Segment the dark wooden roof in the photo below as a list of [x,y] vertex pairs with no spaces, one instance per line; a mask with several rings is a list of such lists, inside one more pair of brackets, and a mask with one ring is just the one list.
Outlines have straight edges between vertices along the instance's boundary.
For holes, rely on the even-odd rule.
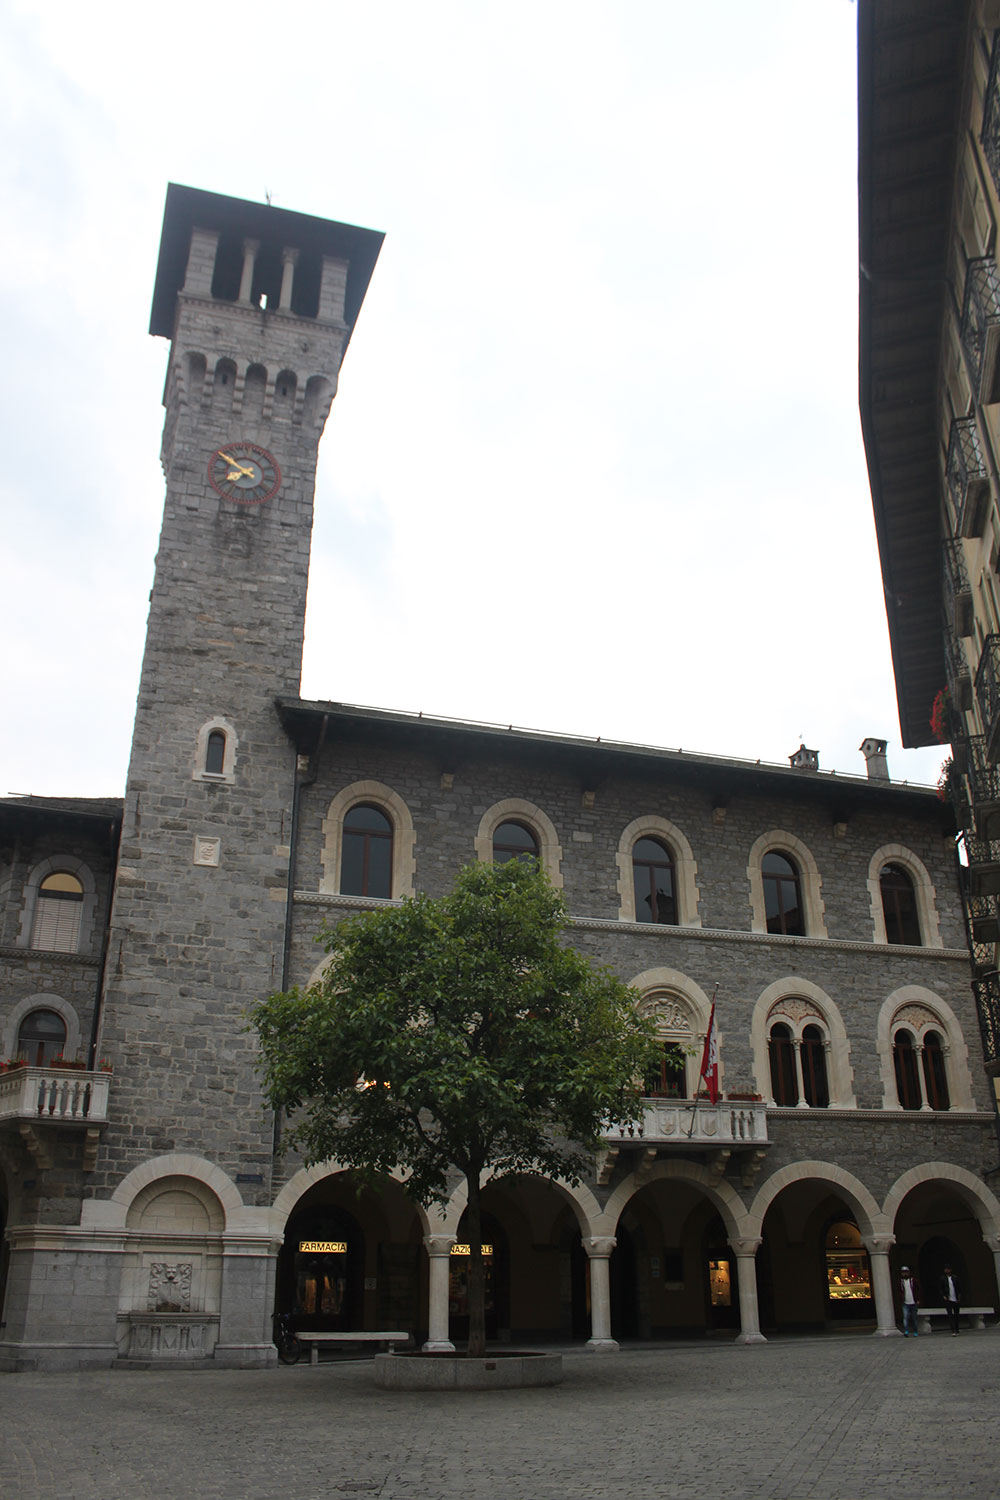
[[941,613],[942,534],[937,374],[947,289],[945,280],[968,15],[968,0],[859,0],[859,86],[860,407],[881,562],[903,745],[916,747],[934,742],[929,723],[933,698],[945,681]]

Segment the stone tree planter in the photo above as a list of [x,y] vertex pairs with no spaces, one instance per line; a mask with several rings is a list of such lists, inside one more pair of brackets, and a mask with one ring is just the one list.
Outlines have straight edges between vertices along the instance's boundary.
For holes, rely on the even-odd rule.
[[379,1354],[375,1358],[375,1384],[385,1389],[406,1390],[484,1390],[552,1386],[563,1381],[562,1355],[543,1352],[507,1351],[488,1354],[482,1358],[470,1358],[460,1353],[419,1352]]

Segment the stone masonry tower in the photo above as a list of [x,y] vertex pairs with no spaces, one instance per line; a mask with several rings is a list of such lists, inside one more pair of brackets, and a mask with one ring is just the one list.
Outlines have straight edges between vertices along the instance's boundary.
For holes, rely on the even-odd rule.
[[135,722],[99,1046],[115,1063],[114,1102],[93,1185],[100,1198],[141,1162],[176,1151],[211,1157],[244,1186],[245,1202],[265,1201],[270,1181],[271,1125],[262,1110],[243,1013],[252,1001],[280,984],[285,940],[295,756],[274,709],[276,695],[298,694],[317,453],[345,350],[381,245],[381,234],[174,185],[168,188],[150,331],[171,339],[162,451],[166,496]]

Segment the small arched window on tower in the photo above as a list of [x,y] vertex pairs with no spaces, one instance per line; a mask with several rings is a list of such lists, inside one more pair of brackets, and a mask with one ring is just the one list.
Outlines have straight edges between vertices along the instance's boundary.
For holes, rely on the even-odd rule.
[[637,922],[677,925],[677,914],[675,892],[675,875],[673,859],[667,847],[657,839],[643,836],[632,848],[632,862],[635,899],[635,917]]
[[779,1022],[772,1026],[769,1036],[768,1043],[772,1095],[777,1106],[785,1108],[795,1107],[798,1103],[798,1089],[793,1042],[790,1028],[787,1024]]
[[79,945],[84,893],[82,883],[73,875],[64,871],[57,871],[45,877],[40,883],[37,894],[30,943],[31,948],[53,952],[76,953]]
[[804,936],[805,930],[800,878],[796,864],[785,854],[772,849],[764,855],[761,866],[767,933]]
[[207,775],[222,775],[224,771],[226,751],[226,735],[222,730],[214,729],[208,734],[206,746],[204,770]]
[[904,1110],[920,1110],[922,1106],[921,1090],[913,1034],[904,1028],[896,1032],[893,1041],[893,1057],[897,1096],[900,1108]]
[[62,1055],[66,1042],[66,1024],[56,1011],[39,1009],[28,1013],[23,1019],[18,1030],[15,1055],[24,1058],[30,1066],[46,1066],[56,1057]]
[[531,830],[519,822],[508,821],[500,824],[496,829],[493,836],[493,864],[501,864],[514,860],[524,863],[530,863],[539,861],[539,847],[537,839]]
[[907,871],[899,864],[886,864],[881,870],[879,879],[887,942],[892,944],[921,945],[921,937],[916,898],[913,882]]
[[388,899],[392,896],[393,824],[382,810],[372,804],[358,804],[344,816],[341,864],[340,893]]

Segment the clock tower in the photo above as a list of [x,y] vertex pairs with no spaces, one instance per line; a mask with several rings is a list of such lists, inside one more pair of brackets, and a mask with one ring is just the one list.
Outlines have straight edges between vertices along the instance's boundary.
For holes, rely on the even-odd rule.
[[282,982],[296,758],[275,711],[275,698],[299,692],[317,450],[338,381],[340,367],[381,246],[381,234],[171,184],[168,188],[150,331],[170,340],[162,450],[166,495],[138,699],[107,963],[99,1046],[115,1063],[114,1106],[94,1180],[100,1197],[143,1161],[177,1152],[209,1157],[241,1185],[244,1203],[268,1201],[273,1126],[262,1108],[245,1021],[246,1007]]

